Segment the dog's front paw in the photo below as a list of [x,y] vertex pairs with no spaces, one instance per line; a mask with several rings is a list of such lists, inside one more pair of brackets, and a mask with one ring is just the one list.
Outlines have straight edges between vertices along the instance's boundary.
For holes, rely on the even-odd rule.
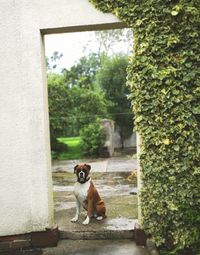
[[78,221],[78,217],[75,216],[75,217],[71,219],[71,223],[72,221],[73,223]]
[[82,224],[85,225],[89,224],[89,222],[90,220],[88,216],[87,216],[85,220],[84,220]]
[[99,216],[95,218],[100,221],[101,220],[103,220],[103,216]]

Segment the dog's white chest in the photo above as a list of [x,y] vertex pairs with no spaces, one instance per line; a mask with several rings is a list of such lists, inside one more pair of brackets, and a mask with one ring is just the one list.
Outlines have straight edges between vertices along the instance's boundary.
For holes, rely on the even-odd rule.
[[82,205],[84,204],[88,194],[88,192],[90,185],[90,181],[85,182],[87,183],[82,184],[77,182],[76,184],[75,182],[74,189],[74,193],[76,197]]

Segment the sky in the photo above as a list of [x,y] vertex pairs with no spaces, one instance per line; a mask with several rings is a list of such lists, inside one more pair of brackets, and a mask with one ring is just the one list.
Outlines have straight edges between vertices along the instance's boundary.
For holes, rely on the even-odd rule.
[[58,52],[63,54],[63,56],[60,60],[60,68],[70,68],[77,60],[81,58],[81,56],[85,55],[83,51],[84,51],[84,46],[86,46],[88,42],[90,43],[90,47],[94,49],[95,52],[97,49],[97,44],[95,44],[94,36],[94,32],[73,32],[75,33],[54,34],[45,36],[45,54],[47,57],[51,57],[53,53],[53,52],[58,51]]
[[[82,56],[86,55],[91,52],[98,52],[99,45],[96,41],[95,38],[95,34],[94,30],[89,32],[80,32],[68,33],[58,34],[46,35],[45,38],[45,55],[49,58],[52,56],[55,51],[59,51],[58,52],[63,54],[63,56],[60,60],[58,69],[62,70],[63,68],[70,69],[70,67],[74,65],[76,61],[78,61]],[[116,43],[115,48],[115,52],[121,52],[123,48],[126,48],[124,44],[125,43]]]

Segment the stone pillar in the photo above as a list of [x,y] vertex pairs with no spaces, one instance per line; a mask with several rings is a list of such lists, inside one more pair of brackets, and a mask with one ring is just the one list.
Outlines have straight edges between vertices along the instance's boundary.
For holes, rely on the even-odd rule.
[[113,155],[114,151],[114,144],[113,140],[114,130],[114,122],[112,120],[108,119],[102,119],[101,121],[106,138],[104,147],[103,156],[106,157],[111,157]]

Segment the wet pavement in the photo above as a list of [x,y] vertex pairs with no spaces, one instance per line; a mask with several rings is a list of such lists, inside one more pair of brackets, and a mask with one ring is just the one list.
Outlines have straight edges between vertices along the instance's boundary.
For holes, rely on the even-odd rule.
[[12,253],[0,253],[0,254],[5,255],[149,255],[148,249],[145,247],[140,246],[136,246],[135,242],[132,240],[126,240],[122,239],[124,240],[63,240],[59,241],[58,246],[56,247],[47,248],[31,250],[20,251],[18,252],[16,251]]
[[97,240],[93,241],[89,240],[80,241],[72,241],[64,240],[59,243],[59,247],[57,249],[57,247],[49,249],[44,249],[43,252],[44,255],[147,255],[149,254],[146,248],[136,246],[134,242],[130,240]]
[[107,218],[101,221],[99,221],[92,219],[91,224],[85,226],[81,223],[85,220],[86,213],[84,210],[81,212],[79,221],[76,223],[71,223],[70,219],[74,217],[75,211],[75,198],[73,194],[73,186],[76,180],[76,177],[73,172],[74,166],[82,161],[76,161],[74,160],[58,162],[54,162],[53,167],[53,182],[54,194],[55,216],[55,220],[58,225],[62,239],[71,239],[75,240],[84,239],[133,239],[133,232],[134,226],[137,221],[137,196],[136,191],[137,182],[136,175],[137,161],[126,156],[127,157],[119,157],[86,161],[91,165],[91,175],[94,183],[106,205],[107,214]]
[[62,171],[67,172],[73,172],[74,166],[80,163],[86,162],[91,165],[92,169],[92,172],[125,172],[135,170],[137,169],[137,162],[136,158],[132,158],[131,156],[122,156],[120,157],[105,158],[95,159],[86,159],[85,162],[82,158],[82,160],[73,160],[53,161],[52,167],[52,171],[54,172],[58,172]]

